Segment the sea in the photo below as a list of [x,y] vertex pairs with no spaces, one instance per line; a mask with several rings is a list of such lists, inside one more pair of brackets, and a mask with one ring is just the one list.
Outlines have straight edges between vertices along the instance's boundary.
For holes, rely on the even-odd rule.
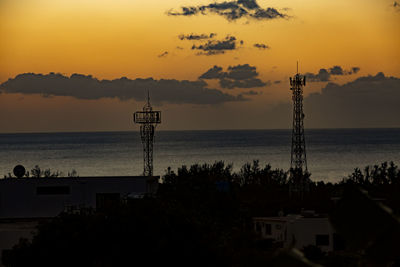
[[[61,171],[65,176],[74,169],[79,176],[120,176],[141,175],[143,171],[143,149],[139,132],[125,132],[30,133],[0,134],[0,178],[13,172],[14,166],[20,164],[30,171],[36,164],[42,169],[51,169],[51,171]],[[259,159],[260,165],[270,164],[274,168],[280,168],[286,170],[290,169],[291,137],[291,130],[204,130],[202,131],[156,131],[154,147],[154,175],[164,176],[168,167],[175,171],[183,165],[189,166],[193,164],[213,163],[217,161],[223,161],[227,164],[232,164],[235,172],[239,171],[242,165]],[[337,182],[352,173],[356,167],[363,169],[367,165],[381,164],[386,161],[400,165],[400,128],[384,129],[307,129],[305,133],[308,168],[314,181]]]

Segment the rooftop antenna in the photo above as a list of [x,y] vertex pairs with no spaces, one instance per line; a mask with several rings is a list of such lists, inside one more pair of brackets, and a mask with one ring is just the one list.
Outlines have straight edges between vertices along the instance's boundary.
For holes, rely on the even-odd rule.
[[144,106],[142,111],[135,112],[133,117],[134,123],[140,124],[140,131],[143,148],[144,168],[143,175],[149,177],[153,176],[153,151],[154,135],[156,126],[161,123],[161,111],[153,111],[152,107],[150,103],[150,95],[148,89],[147,94],[147,102]]
[[303,192],[308,191],[308,178],[304,174],[308,171],[307,166],[306,148],[305,143],[304,124],[303,97],[303,87],[306,83],[306,77],[298,73],[298,60],[297,63],[297,72],[295,76],[290,78],[290,84],[292,92],[293,108],[292,136],[291,153],[291,171],[292,169],[291,177],[292,181],[290,191],[297,191],[301,193],[301,197],[305,193]]

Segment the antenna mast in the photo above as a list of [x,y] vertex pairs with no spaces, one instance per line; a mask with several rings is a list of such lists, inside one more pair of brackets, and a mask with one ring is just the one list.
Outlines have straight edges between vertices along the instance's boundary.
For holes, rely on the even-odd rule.
[[291,149],[291,163],[293,188],[291,190],[295,191],[299,191],[303,193],[308,190],[308,177],[305,176],[303,171],[307,172],[307,162],[305,141],[304,128],[304,117],[305,117],[303,109],[303,87],[306,83],[306,78],[298,73],[298,61],[297,64],[297,72],[295,76],[290,78],[290,84],[292,92],[293,108],[292,140]]
[[161,111],[153,111],[150,102],[150,96],[148,90],[147,102],[143,108],[143,111],[139,111],[135,112],[133,117],[134,123],[140,124],[140,130],[141,138],[143,146],[144,158],[144,169],[143,176],[153,176],[153,151],[154,135],[157,124],[161,123]]

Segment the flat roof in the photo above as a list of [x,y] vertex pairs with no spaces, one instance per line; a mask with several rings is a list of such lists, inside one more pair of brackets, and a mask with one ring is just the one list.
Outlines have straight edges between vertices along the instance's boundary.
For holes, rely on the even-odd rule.
[[147,179],[156,178],[160,178],[160,176],[149,176],[151,177],[145,176],[80,176],[78,177],[38,177],[40,178],[34,177],[28,177],[18,178],[14,177],[10,178],[0,178],[0,182],[3,181],[11,181],[15,180],[20,181],[24,181],[41,180],[39,181],[48,180],[77,180],[98,179],[141,179],[145,178]]

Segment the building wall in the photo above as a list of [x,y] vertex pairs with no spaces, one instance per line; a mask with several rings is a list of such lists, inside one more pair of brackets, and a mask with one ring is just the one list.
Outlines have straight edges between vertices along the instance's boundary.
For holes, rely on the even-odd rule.
[[0,180],[0,219],[9,218],[29,218],[52,217],[56,216],[63,211],[66,206],[71,206],[91,208],[96,208],[96,194],[105,194],[118,193],[121,197],[125,197],[131,194],[142,194],[146,193],[148,188],[147,177],[140,176],[136,177],[89,177],[67,178],[9,178]]
[[286,238],[285,234],[286,228],[286,222],[287,221],[283,220],[268,218],[254,218],[254,225],[255,229],[254,230],[263,238],[268,239],[272,239],[278,242],[284,242]]
[[[317,246],[323,251],[333,251],[333,229],[328,219],[329,218],[300,218],[296,220],[288,223],[287,228],[287,239],[285,245],[288,246],[294,243],[296,248],[301,249],[308,245],[312,245]],[[328,240],[328,243],[324,242]],[[319,241],[319,243],[316,242]]]
[[278,242],[283,242],[284,247],[289,247],[293,246],[299,249],[303,249],[306,246],[311,245],[318,246],[323,251],[333,251],[333,237],[334,231],[332,226],[327,218],[313,217],[304,217],[300,215],[291,215],[284,217],[263,217],[253,218],[255,232],[260,235],[261,238],[268,239],[272,239]]

